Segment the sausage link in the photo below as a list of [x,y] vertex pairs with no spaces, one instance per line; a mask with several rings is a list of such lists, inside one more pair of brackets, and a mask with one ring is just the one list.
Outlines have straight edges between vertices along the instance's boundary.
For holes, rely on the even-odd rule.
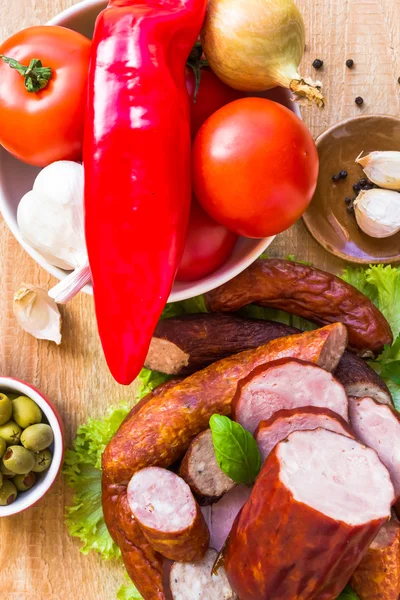
[[347,437],[322,429],[292,432],[287,439],[277,445],[267,459],[257,479],[249,499],[236,518],[226,545],[225,558],[225,570],[232,588],[242,600],[335,600],[347,583],[363,555],[385,521],[389,518],[394,492],[387,469],[382,464],[374,451]]
[[349,338],[349,349],[363,356],[379,353],[385,344],[392,344],[393,336],[387,320],[368,298],[353,287],[334,275],[302,264],[280,259],[257,260],[236,277],[218,288],[206,293],[206,305],[212,312],[233,312],[251,303],[280,309],[307,319],[319,325],[323,325],[334,322],[341,322],[347,327]]
[[[145,600],[165,600],[165,596],[163,591],[162,574],[163,563],[162,558],[147,541],[133,516],[127,501],[127,485],[112,484],[103,468],[102,481],[102,503],[104,519],[110,535],[121,551],[123,560],[129,575],[136,585]],[[154,393],[161,393],[171,388],[180,380],[174,379],[160,385],[151,393],[146,396],[134,406],[124,421],[132,419],[137,412],[153,397]]]
[[158,324],[152,339],[145,363],[146,368],[168,374],[190,374],[207,366],[218,360],[245,350],[258,347],[274,339],[301,332],[297,329],[280,323],[257,319],[248,319],[233,315],[208,313],[187,315],[161,320]]
[[360,600],[398,600],[400,596],[400,524],[396,518],[392,517],[391,521],[383,525],[377,536],[370,546],[351,578],[350,584]]
[[224,359],[185,379],[167,391],[151,398],[138,411],[125,421],[106,448],[103,457],[103,469],[113,483],[127,484],[134,473],[148,466],[168,467],[183,455],[193,438],[208,427],[210,417],[214,414],[230,415],[232,399],[236,390],[237,382],[258,366],[279,358],[292,357],[315,363],[329,370],[335,369],[342,355],[346,341],[346,332],[344,326],[338,323],[317,330],[274,340],[264,346]]

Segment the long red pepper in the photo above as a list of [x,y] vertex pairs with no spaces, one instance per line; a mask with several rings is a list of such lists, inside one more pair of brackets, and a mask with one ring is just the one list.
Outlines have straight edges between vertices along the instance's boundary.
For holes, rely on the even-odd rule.
[[86,239],[93,284],[98,327],[106,359],[111,372],[119,383],[130,384],[138,374],[145,360],[152,334],[169,295],[183,250],[191,198],[189,102],[185,81],[185,63],[201,29],[206,7],[206,0],[112,0],[97,20],[93,41],[84,147]]

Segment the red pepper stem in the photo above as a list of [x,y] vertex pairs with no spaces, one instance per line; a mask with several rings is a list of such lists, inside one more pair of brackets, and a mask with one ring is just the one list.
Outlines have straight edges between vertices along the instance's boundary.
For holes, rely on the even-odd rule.
[[0,55],[0,58],[12,68],[16,70],[24,79],[24,85],[28,92],[35,93],[45,88],[52,77],[52,69],[49,67],[43,67],[42,63],[40,59],[32,58],[28,66],[24,66],[16,60],[12,58]]

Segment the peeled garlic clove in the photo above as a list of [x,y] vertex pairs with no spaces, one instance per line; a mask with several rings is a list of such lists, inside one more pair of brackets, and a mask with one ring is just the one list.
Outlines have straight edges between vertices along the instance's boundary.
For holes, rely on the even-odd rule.
[[62,318],[56,303],[47,293],[44,289],[28,284],[21,287],[14,295],[13,311],[20,326],[28,333],[38,339],[42,339],[52,341],[57,344],[61,344],[61,328]]
[[358,224],[363,231],[368,235],[375,238],[385,238],[393,235],[400,231],[400,194],[394,191],[383,189],[372,189],[361,191],[354,202],[355,216]]
[[362,158],[362,153],[357,157],[356,162],[362,166],[365,173],[370,181],[383,188],[391,190],[400,190],[400,152],[392,151],[375,151]]

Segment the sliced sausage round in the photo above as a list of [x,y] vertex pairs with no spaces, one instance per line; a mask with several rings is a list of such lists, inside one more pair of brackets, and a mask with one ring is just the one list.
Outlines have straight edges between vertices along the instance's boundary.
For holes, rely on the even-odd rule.
[[223,568],[219,568],[217,575],[212,574],[213,565],[217,557],[217,552],[210,547],[202,560],[194,563],[181,563],[175,562],[172,566],[170,573],[170,589],[173,600],[236,600],[237,596],[233,593]]
[[322,428],[342,434],[346,436],[354,438],[354,434],[346,421],[336,413],[328,409],[310,406],[305,407],[285,410],[281,410],[273,414],[271,418],[265,421],[261,421],[256,430],[255,436],[263,461],[266,459],[277,443],[285,439],[292,431],[307,430],[311,430]]
[[400,415],[388,405],[381,404],[368,397],[363,398],[349,398],[349,405],[350,417],[352,427],[357,437],[361,442],[374,449],[378,454],[381,460],[390,472],[397,499],[400,498]]
[[128,486],[128,500],[129,506],[143,533],[156,551],[169,560],[187,561],[198,560],[204,556],[209,544],[209,532],[199,506],[195,500],[187,483],[174,473],[165,469],[154,467],[149,467],[138,472],[132,477]]
[[225,569],[232,588],[242,600],[328,600],[335,599],[344,588],[368,547],[385,521],[389,520],[394,491],[389,474],[375,452],[355,440],[324,429],[317,429],[312,431],[296,431],[276,446],[265,462],[249,498],[236,519],[226,546]]
[[360,600],[398,600],[400,596],[400,525],[398,520],[393,516],[391,520],[383,525],[377,536],[373,541],[351,578],[350,584]]
[[235,396],[232,403],[232,412],[233,418],[253,434],[261,421],[269,419],[278,410],[312,406],[327,408],[339,414],[344,420],[348,421],[348,399],[343,387],[331,374],[318,366],[295,359],[281,359],[259,367],[254,370],[246,377],[239,382]]
[[237,484],[225,474],[220,468],[217,462],[212,437],[212,431],[208,429],[194,438],[187,451],[180,468],[179,474],[188,484],[195,495],[200,505],[205,506],[214,503]]

